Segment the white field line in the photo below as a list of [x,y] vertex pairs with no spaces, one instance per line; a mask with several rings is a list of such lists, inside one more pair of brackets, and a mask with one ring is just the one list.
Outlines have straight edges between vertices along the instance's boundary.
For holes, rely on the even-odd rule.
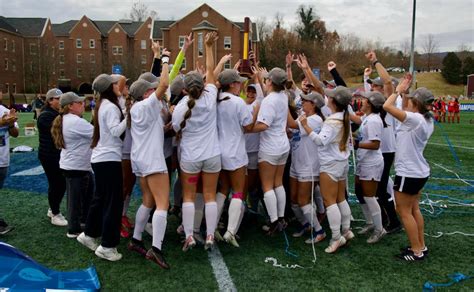
[[235,286],[230,275],[227,267],[216,244],[213,249],[208,253],[208,257],[212,267],[214,275],[218,284],[219,291],[237,291]]
[[[474,150],[474,147],[461,146],[453,145],[452,146],[452,147],[459,148],[463,149]],[[449,145],[440,143],[429,142],[428,144],[442,146],[449,147]]]
[[44,173],[44,170],[42,166],[40,164],[39,166],[25,170],[12,174],[12,176],[33,176],[40,175]]

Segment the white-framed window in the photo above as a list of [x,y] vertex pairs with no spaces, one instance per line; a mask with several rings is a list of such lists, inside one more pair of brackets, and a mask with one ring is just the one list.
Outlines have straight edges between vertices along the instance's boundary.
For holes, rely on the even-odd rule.
[[6,38],[4,38],[4,51],[8,51],[8,39]]
[[224,49],[226,50],[230,50],[231,48],[231,37],[229,36],[225,36],[224,39]]
[[9,62],[8,58],[5,58],[4,64],[5,68],[4,66],[5,71],[8,71],[9,67]]
[[62,54],[60,54],[59,57],[59,62],[60,64],[64,64],[65,62],[65,56]]
[[186,36],[179,36],[179,41],[178,45],[180,49],[184,46]]
[[90,63],[96,63],[96,61],[95,54],[90,54]]
[[224,64],[224,69],[232,69],[231,61],[229,60],[225,63]]
[[55,47],[54,46],[51,48],[52,52],[52,56],[54,59],[55,55]]
[[12,71],[15,72],[16,72],[16,60],[14,59],[13,58],[11,63]]
[[76,73],[77,77],[80,78],[82,77],[82,69],[81,68],[77,68]]
[[35,43],[31,43],[29,44],[30,50],[30,55],[36,55],[37,47]]
[[140,46],[142,50],[146,50],[147,46],[147,41],[145,40],[141,40]]
[[76,39],[76,48],[82,48],[82,39]]
[[147,56],[145,55],[141,55],[141,64],[147,64]]
[[76,55],[76,62],[78,63],[82,63],[82,53],[81,55],[80,53]]
[[15,52],[16,50],[16,44],[15,40],[12,40],[12,52]]
[[123,53],[123,47],[121,46],[113,46],[112,49],[112,54],[115,55],[122,55]]
[[59,72],[60,77],[61,79],[65,79],[65,70],[64,69],[60,69]]
[[16,93],[16,83],[13,83],[12,86],[12,91],[15,95]]
[[95,47],[95,39],[90,39],[89,42],[89,48],[94,49]]
[[200,57],[204,55],[204,46],[203,33],[198,33],[198,57]]
[[59,46],[58,44],[59,50],[64,50],[64,41],[59,41]]

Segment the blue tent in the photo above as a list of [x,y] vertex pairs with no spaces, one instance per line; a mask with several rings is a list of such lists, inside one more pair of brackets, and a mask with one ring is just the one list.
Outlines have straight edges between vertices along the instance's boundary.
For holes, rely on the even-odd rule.
[[14,247],[0,241],[0,290],[5,287],[10,291],[20,290],[23,291],[39,291],[47,289],[53,289],[75,291],[96,291],[100,289],[100,283],[95,268],[92,266],[84,270],[68,272],[62,272],[49,269],[41,265]]

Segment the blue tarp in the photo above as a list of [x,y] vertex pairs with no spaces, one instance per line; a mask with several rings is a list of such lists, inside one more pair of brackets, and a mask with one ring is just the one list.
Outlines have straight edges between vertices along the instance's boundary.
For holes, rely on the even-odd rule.
[[97,273],[94,267],[92,266],[84,270],[68,272],[62,272],[49,269],[41,265],[14,247],[0,241],[0,290],[7,287],[7,291],[44,291],[48,289],[80,291],[96,291],[100,289],[100,284]]

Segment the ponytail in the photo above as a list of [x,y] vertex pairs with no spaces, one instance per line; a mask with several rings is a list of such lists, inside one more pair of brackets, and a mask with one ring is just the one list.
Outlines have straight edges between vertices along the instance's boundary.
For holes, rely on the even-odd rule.
[[343,111],[343,133],[341,141],[339,143],[339,150],[342,152],[346,151],[347,147],[347,142],[349,137],[350,131],[350,124],[349,113],[346,107]]
[[371,105],[373,114],[374,113],[378,113],[381,119],[382,119],[384,129],[385,128],[389,127],[388,126],[385,120],[387,113],[383,108],[384,107],[375,107],[372,105]]
[[183,130],[186,126],[186,122],[192,115],[192,109],[194,108],[196,101],[201,95],[203,91],[203,88],[202,88],[194,86],[188,89],[188,98],[189,98],[187,103],[188,109],[185,114],[183,120],[180,124],[180,128],[176,134],[176,138],[178,141],[181,140],[182,136],[182,132]]
[[69,108],[67,104],[66,106],[64,106],[60,109],[60,113],[54,120],[52,124],[51,131],[51,133],[55,147],[60,150],[61,149],[65,149],[66,147],[64,140],[63,133],[63,115],[69,113]]

